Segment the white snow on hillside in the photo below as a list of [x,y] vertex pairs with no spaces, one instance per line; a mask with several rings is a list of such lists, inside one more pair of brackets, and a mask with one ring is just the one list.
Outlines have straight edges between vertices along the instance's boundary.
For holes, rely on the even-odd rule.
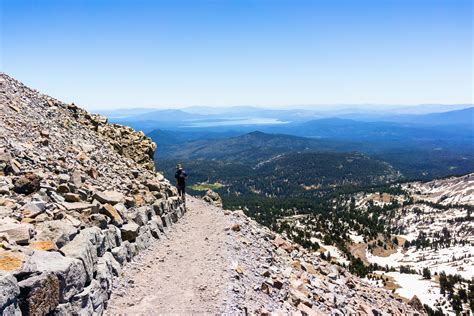
[[449,204],[457,204],[474,205],[474,174],[469,174],[461,177],[442,179],[424,183],[418,182],[406,184],[402,187],[415,193],[419,192],[421,193],[418,197],[434,202],[446,205]]
[[364,241],[364,237],[355,233],[356,232],[350,232],[349,236],[351,240],[355,243],[362,243]]
[[415,295],[425,304],[429,305],[430,307],[435,308],[436,301],[437,303],[442,297],[439,286],[434,282],[430,280],[423,279],[420,275],[412,274],[402,274],[398,272],[390,272],[386,273],[382,271],[377,271],[375,274],[383,275],[393,277],[395,282],[401,287],[397,289],[396,288],[395,293],[405,298],[410,299]]
[[[394,216],[390,218],[389,226],[393,229],[392,237],[398,236],[412,243],[408,249],[404,249],[401,243],[396,252],[386,257],[376,256],[367,250],[366,257],[370,263],[396,268],[403,266],[409,266],[419,274],[402,274],[398,272],[377,272],[391,277],[401,287],[394,292],[410,300],[415,294],[424,303],[435,309],[441,307],[446,314],[454,315],[447,297],[443,297],[440,293],[439,285],[434,276],[431,280],[424,280],[421,275],[423,268],[428,268],[433,276],[443,271],[447,274],[458,275],[468,280],[474,279],[474,214],[469,217],[474,201],[474,173],[462,177],[442,179],[424,183],[419,182],[404,184],[403,188],[407,194],[397,196],[409,197],[414,202],[398,208]],[[375,198],[374,204],[388,203],[389,199],[398,199],[394,196],[384,194],[372,193],[368,195],[362,195],[357,202],[363,209]],[[422,243],[427,244],[425,248],[420,247]],[[417,250],[414,241],[420,246]],[[371,283],[378,281],[366,280]],[[375,285],[381,286],[379,282]]]
[[397,252],[387,257],[379,257],[374,255],[367,251],[366,254],[367,260],[371,263],[376,263],[383,267],[387,266],[397,268],[402,265],[406,266],[408,265],[421,273],[423,268],[428,267],[432,273],[445,271],[448,274],[458,274],[467,279],[474,277],[474,247],[469,246],[456,246],[447,248],[439,249],[435,252],[433,249],[417,250],[413,247],[407,251],[403,251],[400,247]]

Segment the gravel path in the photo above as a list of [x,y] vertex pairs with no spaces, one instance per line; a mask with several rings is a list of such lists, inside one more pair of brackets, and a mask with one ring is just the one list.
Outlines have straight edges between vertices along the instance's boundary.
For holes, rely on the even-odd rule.
[[231,224],[231,216],[225,216],[223,211],[195,198],[188,197],[187,204],[188,211],[178,223],[172,226],[164,238],[158,241],[150,249],[138,256],[126,266],[108,304],[107,314],[158,314],[167,313],[182,314],[199,313],[214,314],[223,312],[225,307],[228,303],[231,273],[231,264],[229,252],[231,241],[231,235],[228,228]]

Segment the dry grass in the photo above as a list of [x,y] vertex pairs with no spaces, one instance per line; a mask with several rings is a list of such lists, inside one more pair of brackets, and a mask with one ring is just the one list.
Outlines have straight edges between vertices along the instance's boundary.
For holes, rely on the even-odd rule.
[[[392,244],[391,240],[385,242],[387,246],[387,249],[384,249],[384,247],[375,247],[372,252],[375,256],[383,257],[387,257],[397,252],[398,248],[403,247],[404,242],[405,243],[406,239],[401,237],[396,236],[398,243],[398,247],[396,244]],[[378,239],[384,242],[384,240],[380,238]]]
[[[394,278],[390,276],[384,275],[383,276],[379,274],[371,273],[373,274],[369,274],[370,276],[378,278],[385,280],[385,285],[382,287],[386,290],[390,292],[391,292],[399,288],[402,288],[396,282]],[[395,297],[402,300],[402,301],[406,302],[410,301],[406,298],[401,296],[396,293],[392,293],[394,296]]]

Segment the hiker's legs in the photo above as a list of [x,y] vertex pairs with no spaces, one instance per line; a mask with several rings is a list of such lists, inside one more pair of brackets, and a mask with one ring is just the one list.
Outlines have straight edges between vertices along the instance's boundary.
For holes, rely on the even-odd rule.
[[185,194],[185,186],[180,186],[176,187],[178,188],[178,195],[182,200],[184,204],[186,203]]
[[185,186],[183,186],[182,191],[182,199],[185,206],[186,206],[186,197]]

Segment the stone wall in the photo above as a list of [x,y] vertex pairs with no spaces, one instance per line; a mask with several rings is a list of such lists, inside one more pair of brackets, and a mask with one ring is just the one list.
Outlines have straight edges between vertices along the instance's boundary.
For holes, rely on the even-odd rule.
[[168,228],[184,214],[184,208],[178,204],[176,198],[169,198],[158,202],[151,206],[144,206],[136,209],[128,214],[128,223],[118,227],[104,222],[102,226],[93,226],[81,230],[64,246],[58,251],[34,250],[19,259],[23,261],[22,266],[10,273],[0,273],[0,283],[6,285],[11,289],[4,291],[9,295],[4,298],[0,297],[0,311],[7,314],[18,313],[36,315],[43,315],[50,312],[54,315],[61,315],[82,314],[89,315],[94,313],[101,314],[104,310],[111,292],[113,278],[119,276],[121,267],[132,259],[135,255],[149,247],[155,240],[161,238]]
[[101,314],[106,306],[112,287],[112,279],[120,274],[121,267],[163,235],[169,227],[181,217],[185,210],[174,187],[161,174],[154,172],[152,157],[156,145],[141,133],[120,125],[108,124],[106,118],[91,114],[73,104],[66,104],[29,88],[4,74],[0,74],[0,313],[7,315],[27,314],[39,315]]

